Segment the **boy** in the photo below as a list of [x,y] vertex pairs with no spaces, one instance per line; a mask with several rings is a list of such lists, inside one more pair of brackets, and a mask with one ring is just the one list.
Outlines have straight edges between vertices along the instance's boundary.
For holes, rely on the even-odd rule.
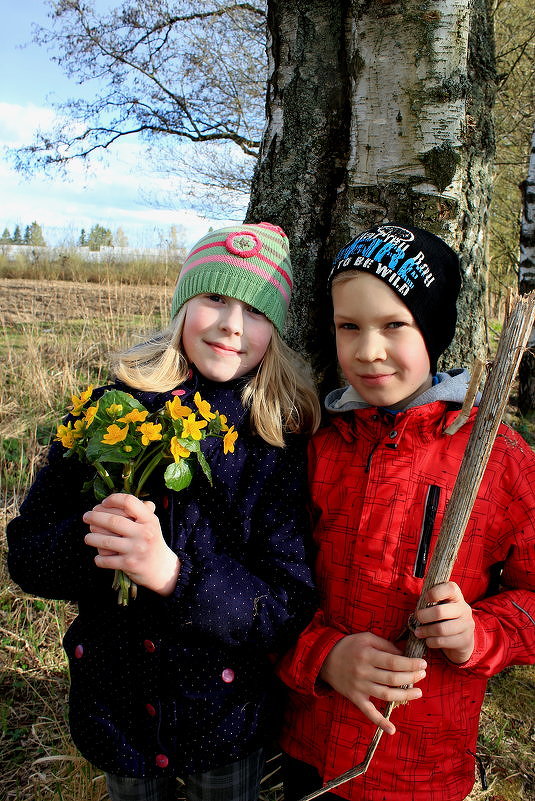
[[[294,648],[281,663],[280,674],[291,690],[282,743],[287,759],[286,801],[294,801],[362,761],[377,725],[392,736],[382,740],[366,773],[340,786],[329,796],[358,801],[461,801],[473,787],[478,721],[487,679],[509,665],[534,662],[535,650],[535,455],[517,433],[501,425],[450,582],[435,586],[428,595],[429,607],[419,612],[417,633],[427,644],[425,661],[402,656],[408,620],[419,598],[428,555],[432,553],[476,413],[453,437],[444,433],[459,411],[469,379],[465,370],[436,374],[437,360],[453,338],[456,321],[456,302],[461,284],[458,255],[438,237],[415,227],[384,224],[363,232],[338,253],[330,277],[339,364],[350,385],[329,394],[325,403],[333,420],[312,439],[310,456],[312,498],[317,514],[315,538],[318,549],[316,569],[322,605]],[[411,702],[395,709],[392,723],[377,708],[391,700]]]

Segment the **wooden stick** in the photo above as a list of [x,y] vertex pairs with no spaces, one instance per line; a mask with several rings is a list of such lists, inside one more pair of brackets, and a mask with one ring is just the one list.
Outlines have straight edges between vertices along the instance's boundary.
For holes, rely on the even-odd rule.
[[[427,606],[426,596],[429,589],[449,580],[493,446],[508,400],[513,382],[532,328],[535,316],[535,291],[518,300],[502,331],[495,360],[481,398],[481,402],[452,493],[445,513],[437,543],[424,580],[416,611]],[[363,762],[341,775],[329,781],[321,788],[303,797],[299,801],[309,801],[366,772],[383,733],[382,729],[377,728]],[[425,641],[420,640],[410,631],[404,654],[409,657],[422,657],[426,649]],[[388,719],[398,702],[389,702],[383,716]]]
[[466,396],[459,414],[451,424],[445,429],[444,433],[448,435],[452,435],[458,431],[467,421],[474,404],[481,380],[485,364],[481,359],[476,358],[472,366],[470,373],[471,378],[467,389]]

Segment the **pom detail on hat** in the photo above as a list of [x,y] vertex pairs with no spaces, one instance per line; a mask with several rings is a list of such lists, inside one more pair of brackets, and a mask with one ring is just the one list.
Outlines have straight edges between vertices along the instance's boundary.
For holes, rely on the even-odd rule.
[[262,248],[262,244],[258,238],[252,233],[244,231],[230,234],[225,241],[225,245],[228,251],[234,254],[246,258],[258,254]]

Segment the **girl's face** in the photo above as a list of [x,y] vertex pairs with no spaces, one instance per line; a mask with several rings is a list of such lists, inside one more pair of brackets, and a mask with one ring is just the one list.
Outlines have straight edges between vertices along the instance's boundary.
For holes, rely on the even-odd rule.
[[212,381],[223,382],[243,376],[257,367],[265,354],[272,336],[273,326],[263,313],[239,300],[219,294],[200,294],[188,300],[182,336],[183,347],[190,363],[194,364],[201,374]]
[[422,335],[409,309],[389,286],[375,276],[365,273],[359,273],[352,278],[334,284],[332,290],[338,359],[346,378],[364,400],[371,405],[403,410],[410,400],[432,385],[429,355]]

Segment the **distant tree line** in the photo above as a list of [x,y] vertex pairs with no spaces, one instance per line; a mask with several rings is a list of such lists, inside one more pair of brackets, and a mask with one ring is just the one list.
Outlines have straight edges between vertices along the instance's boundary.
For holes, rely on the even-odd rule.
[[22,234],[20,225],[16,225],[12,236],[7,226],[4,230],[0,239],[0,244],[10,244],[36,246],[47,246],[41,228],[41,226],[35,221],[25,227],[24,234]]
[[[128,247],[128,240],[123,230],[118,228],[114,237],[111,230],[97,223],[88,232],[82,227],[77,243],[80,247],[87,247],[93,251],[98,251],[102,247],[110,247],[115,245],[119,247]],[[21,225],[16,225],[11,236],[9,228],[5,227],[0,240],[0,245],[12,245],[47,246],[41,227],[36,221],[26,226],[23,235]]]

